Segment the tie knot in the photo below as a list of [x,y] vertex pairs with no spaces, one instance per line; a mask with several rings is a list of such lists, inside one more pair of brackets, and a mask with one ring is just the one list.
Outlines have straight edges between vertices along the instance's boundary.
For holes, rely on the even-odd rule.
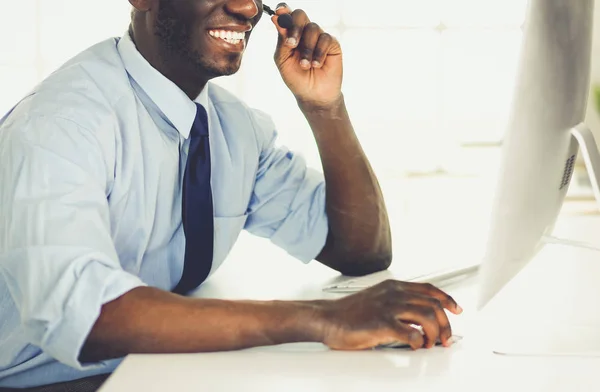
[[191,131],[191,136],[208,136],[208,121],[207,112],[205,108],[201,104],[195,103],[197,111]]

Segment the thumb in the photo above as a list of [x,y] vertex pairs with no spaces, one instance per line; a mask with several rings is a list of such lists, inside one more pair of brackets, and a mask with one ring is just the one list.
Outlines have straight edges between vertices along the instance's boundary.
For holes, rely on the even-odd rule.
[[424,343],[424,338],[420,331],[406,324],[399,321],[396,321],[393,326],[394,326],[394,331],[398,342],[407,344],[414,350],[416,350],[423,347]]
[[290,57],[293,51],[298,43],[291,43],[287,41],[290,35],[287,29],[279,25],[278,19],[280,15],[289,14],[291,19],[292,9],[284,3],[280,3],[276,8],[275,15],[271,16],[271,20],[273,23],[278,33],[278,40],[276,50],[275,57],[278,62],[282,61]]

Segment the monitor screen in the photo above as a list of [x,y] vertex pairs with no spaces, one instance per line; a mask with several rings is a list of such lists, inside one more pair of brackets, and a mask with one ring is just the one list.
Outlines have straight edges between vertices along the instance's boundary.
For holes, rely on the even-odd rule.
[[572,129],[584,121],[590,85],[590,71],[594,0],[565,1],[561,0],[529,0],[517,78],[515,82],[512,108],[502,148],[502,158],[484,258],[480,270],[478,309],[482,309],[533,257],[543,244],[543,238],[552,234],[553,228],[568,189],[579,149],[577,138],[573,136]]

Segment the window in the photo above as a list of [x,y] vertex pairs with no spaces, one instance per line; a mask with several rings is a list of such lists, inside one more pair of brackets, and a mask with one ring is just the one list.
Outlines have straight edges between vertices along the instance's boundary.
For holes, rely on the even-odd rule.
[[[375,3],[351,0],[294,0],[288,4],[306,10],[309,17],[341,40],[345,61],[344,92],[355,129],[382,184],[393,227],[397,258],[407,259],[406,268],[429,269],[452,263],[442,255],[465,263],[476,262],[478,250],[471,245],[486,223],[515,71],[527,0],[381,0]],[[0,14],[5,16],[0,27],[0,82],[3,87],[0,97],[0,111],[4,112],[32,86],[77,52],[105,38],[122,35],[128,27],[130,4],[124,0],[104,0],[93,8],[82,0],[20,0],[0,2]],[[276,39],[275,31],[267,17],[255,29],[240,73],[216,81],[254,106],[270,113],[280,130],[280,142],[303,154],[311,166],[320,169],[318,153],[312,135],[293,98],[282,82],[272,60]],[[591,193],[580,168],[577,173],[573,194],[588,201]],[[468,247],[473,253],[463,254]]]

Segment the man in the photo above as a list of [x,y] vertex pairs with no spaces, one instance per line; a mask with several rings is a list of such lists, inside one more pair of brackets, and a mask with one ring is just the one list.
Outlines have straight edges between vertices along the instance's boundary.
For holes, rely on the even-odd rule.
[[[275,57],[276,65],[312,129],[321,155],[324,176],[307,168],[301,158],[275,145],[275,126],[264,113],[251,109],[209,80],[238,71],[252,28],[261,19],[261,0],[130,0],[133,10],[130,31],[121,38],[104,41],[78,55],[45,80],[0,122],[0,387],[32,387],[110,373],[127,353],[207,352],[302,341],[322,342],[333,349],[356,350],[396,341],[409,343],[414,349],[432,347],[438,340],[449,346],[451,330],[444,308],[457,314],[462,310],[448,295],[430,286],[391,281],[336,301],[274,302],[231,301],[185,297],[220,266],[242,229],[267,238],[303,262],[316,260],[346,275],[362,275],[386,269],[391,263],[391,236],[384,202],[375,176],[352,128],[342,94],[342,52],[338,41],[309,20],[305,12],[280,5],[276,14],[291,13],[294,26],[285,30],[271,17],[279,36]],[[408,323],[422,325],[423,334]]]

